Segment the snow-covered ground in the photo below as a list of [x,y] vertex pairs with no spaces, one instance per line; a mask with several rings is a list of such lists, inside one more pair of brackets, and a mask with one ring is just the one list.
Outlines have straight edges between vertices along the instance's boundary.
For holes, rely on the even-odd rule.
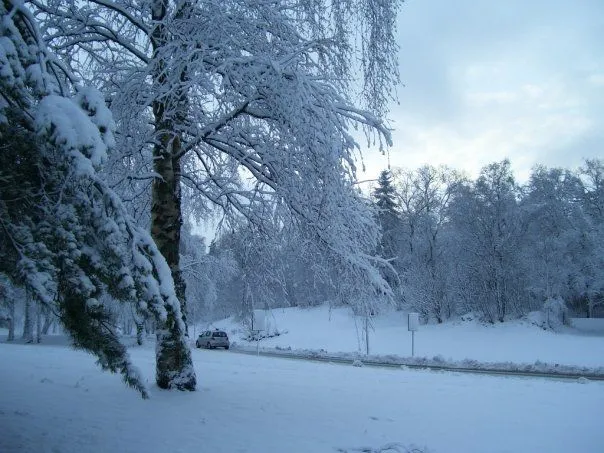
[[[100,371],[91,356],[65,347],[9,344],[0,343],[0,453],[83,452],[157,453],[195,452],[306,453],[348,451],[367,451],[398,443],[400,452],[413,445],[433,453],[566,453],[570,452],[597,453],[604,451],[604,431],[600,428],[604,415],[604,382],[562,381],[527,378],[481,376],[438,372],[366,368],[242,355],[220,350],[194,350],[193,355],[199,379],[199,390],[193,393],[167,392],[151,387],[152,399],[144,400],[123,385],[118,377]],[[153,381],[154,354],[151,345],[131,350],[132,357],[149,381]]]
[[[478,453],[493,452],[604,453],[604,431],[600,430],[604,412],[604,382],[534,379],[409,370],[365,368],[243,355],[225,351],[193,350],[193,356],[199,380],[199,390],[193,393],[165,392],[154,387],[154,354],[152,341],[141,347],[130,348],[133,360],[141,369],[151,387],[152,399],[145,401],[121,383],[119,377],[100,372],[92,356],[66,348],[64,336],[46,337],[43,345],[0,344],[0,453],[77,452],[105,452],[184,453],[205,451],[226,453],[406,451]],[[441,325],[424,325],[416,335],[416,355],[457,360],[468,358],[481,361],[542,362],[598,367],[604,366],[604,336],[586,335],[570,329],[557,333],[541,330],[526,319],[493,326],[462,320]],[[346,352],[364,351],[363,321],[353,318],[347,309],[318,308],[303,310],[293,308],[273,310],[270,317],[271,329],[287,333],[261,341],[261,346]],[[370,353],[410,356],[411,340],[404,313],[392,313],[372,319]],[[228,330],[233,341],[243,343],[241,326],[229,319],[210,325]],[[0,339],[4,340],[6,332],[0,330]]]
[[[415,356],[430,357],[440,356],[445,359],[460,360],[469,359],[492,362],[534,363],[538,361],[553,364],[598,367],[604,366],[604,336],[588,335],[566,327],[560,332],[545,331],[525,319],[501,324],[489,325],[474,321],[457,321],[441,324],[422,325],[415,335]],[[271,329],[286,332],[280,336],[264,339],[260,343],[261,347],[325,350],[329,352],[365,352],[363,320],[353,317],[348,309],[342,308],[332,309],[324,306],[310,309],[289,308],[272,310],[270,317]],[[411,333],[407,331],[406,313],[394,312],[372,318],[369,340],[371,354],[392,354],[406,357],[411,355]],[[231,319],[212,323],[211,327],[224,328],[235,342],[242,343],[243,329]]]

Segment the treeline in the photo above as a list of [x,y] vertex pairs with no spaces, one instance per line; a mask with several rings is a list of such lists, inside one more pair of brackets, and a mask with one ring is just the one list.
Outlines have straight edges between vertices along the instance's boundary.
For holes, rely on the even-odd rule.
[[527,183],[519,184],[514,177],[508,160],[485,166],[475,182],[448,168],[423,167],[415,171],[383,172],[374,193],[384,234],[381,244],[383,254],[393,258],[392,264],[399,276],[391,281],[399,289],[400,303],[416,309],[425,317],[441,322],[455,314],[474,311],[490,322],[501,321],[540,308],[548,299],[562,299],[575,314],[581,316],[594,316],[602,313],[604,289],[604,169],[602,160],[587,160],[578,171],[538,166],[533,169]]
[[[245,221],[222,229],[210,246],[186,224],[181,237],[181,265],[187,293],[187,319],[190,326],[235,314],[245,321],[252,310],[288,306],[308,307],[321,304],[350,305],[357,314],[368,314],[387,306],[418,311],[425,320],[442,322],[454,316],[473,312],[489,323],[517,317],[542,307],[549,300],[562,300],[574,316],[598,317],[604,315],[604,161],[587,159],[579,170],[535,166],[526,184],[517,183],[508,161],[489,164],[474,181],[451,168],[426,166],[413,170],[396,169],[382,172],[366,201],[371,207],[382,230],[378,248],[363,251],[378,256],[376,268],[392,287],[392,294],[376,294],[370,303],[358,296],[356,276],[345,272],[293,222],[267,223],[260,229]],[[23,329],[23,337],[31,339],[47,332],[55,317],[53,313],[42,310],[5,281],[0,283],[0,315],[7,327],[10,319]],[[153,321],[144,319],[132,310],[107,301],[123,334],[142,336],[155,330]]]
[[[375,295],[379,302],[371,306],[371,311],[391,302],[398,308],[416,310],[426,319],[442,322],[455,315],[474,312],[487,322],[503,321],[541,308],[547,300],[562,299],[574,315],[591,317],[604,315],[604,163],[600,160],[586,160],[579,170],[536,166],[525,184],[519,184],[513,174],[508,160],[485,166],[475,181],[450,168],[427,166],[414,170],[397,169],[382,172],[369,199],[383,232],[377,249],[370,252],[387,259],[389,266],[381,265],[381,271],[393,290],[390,297]],[[215,276],[206,287],[204,302],[191,293],[188,299],[192,305],[205,304],[199,312],[208,317],[219,317],[236,313],[244,315],[252,309],[280,306],[309,306],[323,303],[350,304],[358,312],[367,307],[355,300],[354,295],[346,292],[347,278],[326,260],[320,249],[309,248],[302,236],[297,235],[295,225],[279,224],[268,234],[256,234],[248,227],[223,232],[211,246],[205,259]]]

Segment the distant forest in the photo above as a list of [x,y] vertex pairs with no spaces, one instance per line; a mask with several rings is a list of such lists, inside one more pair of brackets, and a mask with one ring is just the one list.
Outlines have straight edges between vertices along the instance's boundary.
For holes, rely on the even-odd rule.
[[[541,308],[547,300],[562,300],[574,316],[604,317],[604,163],[600,160],[586,160],[578,171],[536,165],[525,185],[516,181],[508,160],[485,166],[476,180],[471,180],[452,168],[427,166],[415,170],[395,169],[381,173],[368,200],[381,227],[381,237],[378,248],[370,251],[386,259],[389,264],[380,269],[392,289],[392,298],[376,296],[375,311],[391,303],[398,308],[417,310],[426,321],[443,322],[453,316],[474,312],[486,322],[501,322]],[[245,228],[222,233],[211,246],[207,260],[224,266],[207,282],[215,289],[200,300],[189,273],[190,304],[200,303],[206,307],[197,312],[219,316],[244,314],[253,308],[289,306],[310,306],[328,302],[336,305],[347,304],[360,311],[354,296],[343,298],[341,289],[349,283],[320,253],[309,253],[291,225],[276,225],[268,238]]]
[[[243,221],[236,227],[223,227],[209,246],[202,237],[191,233],[191,223],[186,223],[181,240],[181,263],[187,291],[187,319],[191,322],[206,322],[234,314],[245,321],[252,310],[291,306],[308,307],[327,303],[335,306],[350,305],[357,314],[375,313],[388,307],[418,311],[425,322],[443,322],[452,317],[472,313],[486,322],[502,322],[542,308],[547,301],[561,301],[574,317],[604,317],[604,161],[588,160],[576,171],[560,168],[535,167],[525,185],[516,182],[508,160],[485,166],[476,180],[471,180],[452,168],[425,166],[415,170],[396,169],[381,172],[366,200],[382,230],[376,249],[364,251],[385,259],[376,261],[379,270],[391,288],[391,293],[377,294],[369,306],[354,297],[352,276],[343,273],[321,249],[311,247],[295,223],[275,222],[270,230]],[[36,318],[43,333],[53,326],[54,314],[39,308],[20,289],[12,288],[11,297],[5,298],[4,318],[10,310],[17,323],[25,326],[25,334],[33,337]],[[123,333],[154,331],[153,321],[140,318],[131,310],[116,303],[114,309]]]

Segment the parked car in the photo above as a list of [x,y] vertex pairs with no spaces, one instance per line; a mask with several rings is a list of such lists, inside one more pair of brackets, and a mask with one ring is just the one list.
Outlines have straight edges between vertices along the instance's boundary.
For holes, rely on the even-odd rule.
[[204,347],[208,349],[214,349],[212,348],[222,347],[228,350],[230,346],[228,335],[223,331],[217,329],[212,331],[209,330],[201,333],[196,341],[196,347],[199,348]]

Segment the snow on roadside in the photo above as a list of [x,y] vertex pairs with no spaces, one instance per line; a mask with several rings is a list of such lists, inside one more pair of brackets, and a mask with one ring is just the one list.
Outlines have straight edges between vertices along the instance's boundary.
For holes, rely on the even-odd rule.
[[[241,355],[219,350],[194,350],[193,358],[200,381],[200,389],[195,393],[167,392],[151,386],[151,400],[144,400],[122,384],[119,377],[100,372],[90,355],[63,347],[10,344],[0,344],[0,363],[11,365],[0,367],[0,450],[4,453],[57,452],[189,453],[204,451],[219,453],[247,452],[252,453],[282,452],[302,453],[378,451],[386,446],[401,446],[401,452],[414,444],[431,453],[503,453],[566,452],[601,453],[604,435],[600,427],[604,414],[604,382],[581,383],[469,375],[450,373],[355,367]],[[152,348],[131,348],[132,359],[150,382],[153,378],[154,354]]]
[[328,361],[334,361],[350,363],[354,366],[362,366],[366,364],[421,368],[441,369],[452,371],[465,371],[472,370],[496,373],[501,372],[515,372],[519,374],[549,375],[574,378],[579,377],[589,379],[589,378],[604,379],[604,367],[594,368],[590,367],[549,364],[538,361],[532,364],[519,364],[511,362],[481,362],[468,359],[461,361],[446,360],[441,356],[436,356],[432,358],[422,357],[402,357],[394,355],[362,355],[358,353],[329,353],[324,350],[300,350],[288,348],[263,348],[242,344],[237,344],[232,349],[250,353],[258,352],[267,355],[280,357]]
[[[415,335],[415,357],[435,358],[439,357],[446,361],[470,361],[523,364],[543,363],[552,365],[597,368],[604,366],[604,337],[586,335],[570,329],[559,332],[545,331],[526,320],[510,321],[502,324],[486,325],[473,320],[467,321],[460,320],[441,324],[422,325]],[[284,333],[275,337],[261,340],[261,346],[267,348],[290,348],[300,350],[324,350],[330,353],[365,353],[363,320],[353,317],[347,308],[330,309],[324,306],[309,309],[289,308],[272,310],[271,314],[275,329]],[[394,312],[374,317],[370,331],[370,354],[406,357],[411,356],[411,334],[407,331],[406,314],[401,312]],[[249,344],[241,339],[246,334],[240,325],[231,318],[214,323],[210,326],[225,329],[236,343]]]

